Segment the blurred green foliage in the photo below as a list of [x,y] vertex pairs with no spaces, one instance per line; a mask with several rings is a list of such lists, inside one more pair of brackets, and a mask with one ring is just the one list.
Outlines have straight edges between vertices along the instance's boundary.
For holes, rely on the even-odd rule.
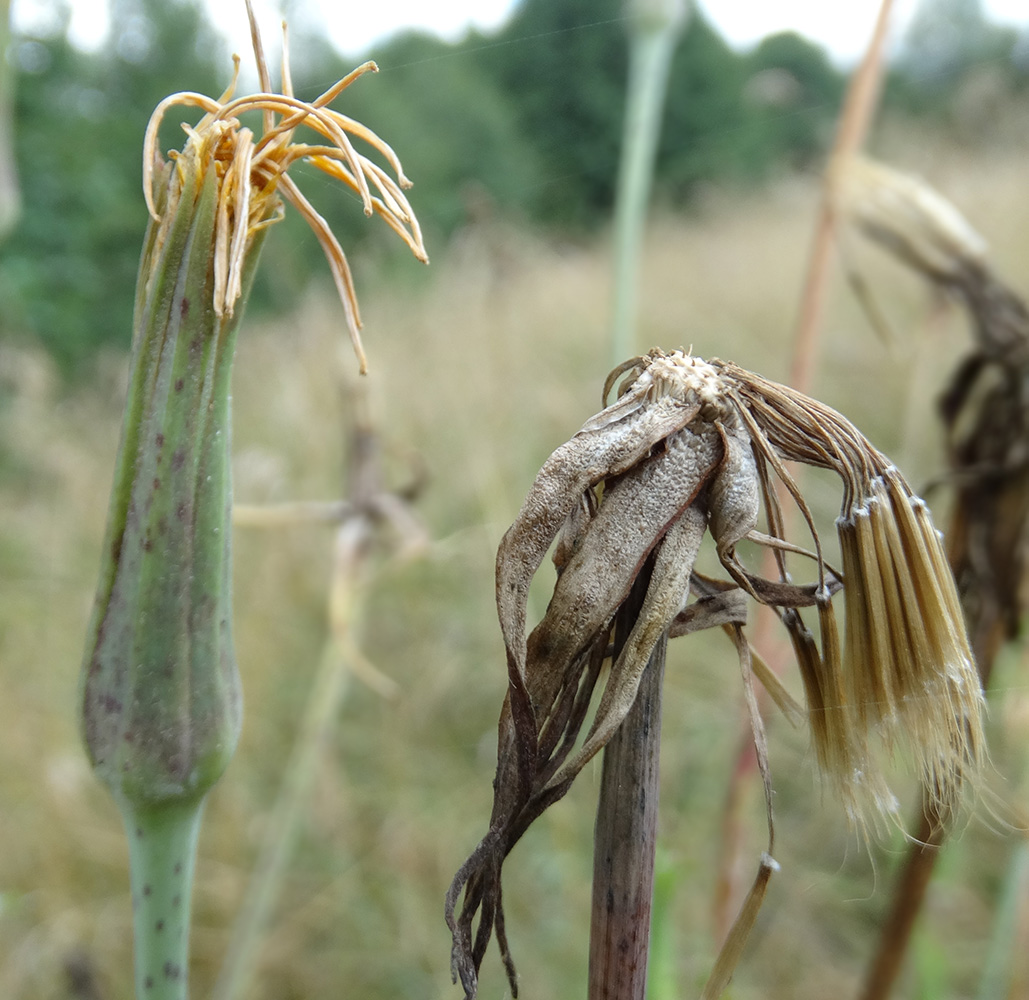
[[226,78],[220,44],[195,5],[154,0],[116,0],[111,19],[119,28],[99,53],[81,53],[67,40],[67,12],[52,34],[42,38],[16,38],[9,53],[16,74],[14,140],[22,206],[20,221],[0,250],[0,334],[23,330],[36,336],[67,370],[105,343],[128,345],[137,260],[147,217],[141,196],[141,140],[151,109],[167,94],[185,87],[219,93]]
[[539,176],[524,202],[534,218],[562,225],[569,223],[583,224],[605,216],[612,205],[622,129],[622,117],[628,58],[623,0],[524,0],[491,45],[478,48],[472,54],[478,64],[492,73],[515,110],[524,143],[539,158]]
[[[623,0],[522,0],[505,27],[488,36],[473,32],[454,45],[423,34],[405,33],[374,49],[381,73],[358,80],[337,105],[384,136],[396,148],[416,185],[411,196],[432,252],[439,253],[455,231],[498,214],[569,236],[607,222],[613,195],[621,133],[627,53]],[[115,0],[112,36],[98,52],[80,52],[67,39],[67,16],[42,38],[14,37],[7,53],[14,93],[13,133],[22,207],[20,222],[0,246],[0,336],[27,336],[41,342],[70,373],[105,345],[128,346],[137,255],[147,218],[140,193],[140,141],[150,112],[162,97],[182,88],[218,95],[230,78],[229,56],[195,0]],[[846,80],[821,50],[794,33],[770,37],[749,53],[734,52],[697,10],[693,12],[672,65],[656,178],[657,195],[667,205],[684,206],[704,184],[753,184],[778,170],[816,166],[831,137]],[[988,24],[977,0],[926,0],[892,76],[886,95],[896,109],[922,117],[951,107],[961,94],[963,82],[987,65],[1013,93],[1029,79],[1027,40]],[[326,274],[319,248],[294,217],[273,233],[251,308],[286,306],[311,276]],[[387,244],[383,228],[365,225],[358,203],[312,171],[300,181],[348,248],[361,245],[359,272],[398,273],[403,251]],[[298,35],[293,42],[297,91],[310,98],[353,66],[318,37]],[[171,122],[162,131],[162,145],[178,144]]]
[[893,78],[896,99],[917,113],[932,115],[945,120],[955,112],[955,100],[976,77],[993,76],[1002,87],[1019,90],[1029,85],[1029,33],[1020,36],[1014,28],[997,26],[986,19],[982,0],[923,0],[906,33]]

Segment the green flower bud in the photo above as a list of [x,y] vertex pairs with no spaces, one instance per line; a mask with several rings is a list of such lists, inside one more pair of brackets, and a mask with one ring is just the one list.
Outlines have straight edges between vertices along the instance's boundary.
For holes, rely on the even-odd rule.
[[[87,640],[81,696],[83,737],[93,767],[115,794],[128,833],[134,908],[136,994],[149,1000],[185,1000],[187,994],[189,902],[197,838],[204,799],[227,765],[238,739],[241,716],[240,682],[232,644],[231,569],[230,381],[236,331],[267,227],[282,215],[284,199],[298,209],[314,230],[328,258],[362,370],[358,310],[348,263],[336,237],[287,175],[290,165],[302,158],[360,194],[367,215],[378,214],[425,260],[420,232],[401,188],[408,184],[391,149],[367,128],[326,106],[353,81],[376,67],[367,62],[310,104],[294,98],[284,51],[282,93],[275,95],[250,11],[262,93],[233,99],[234,84],[217,100],[187,91],[167,98],[154,112],[144,143],[144,193],[152,220],[145,240],[137,286],[131,380],[112,495],[95,608]],[[198,106],[205,113],[167,164],[157,155],[157,134],[164,112],[172,105]],[[395,168],[398,181],[354,149],[349,132],[372,146]],[[259,139],[239,121],[247,113],[262,112],[264,127]],[[318,134],[315,144],[294,142],[294,133],[302,125]]]
[[[338,240],[286,173],[301,158],[359,193],[367,215],[379,214],[423,262],[427,260],[418,225],[401,188],[409,186],[394,151],[368,128],[327,106],[349,85],[376,66],[366,62],[310,103],[294,98],[284,51],[282,93],[274,94],[256,26],[252,25],[262,93],[234,99],[235,80],[218,100],[187,91],[169,96],[154,111],[144,142],[144,193],[152,220],[145,241],[137,287],[132,377],[112,498],[99,586],[86,652],[82,702],[84,738],[93,766],[119,798],[139,805],[200,799],[222,773],[234,748],[240,727],[240,691],[231,638],[230,523],[230,376],[237,325],[267,227],[282,216],[284,198],[310,223],[328,258],[362,370],[366,366],[359,335],[360,322],[350,269]],[[175,105],[198,106],[205,114],[187,133],[186,146],[163,164],[157,152],[158,130],[166,110]],[[397,181],[353,147],[351,133],[370,145],[395,169]],[[264,120],[260,139],[239,118],[258,111]],[[316,144],[294,141],[301,125],[315,133]]]
[[[84,667],[83,712],[84,738],[93,767],[118,796],[138,805],[201,798],[222,773],[235,747],[240,727],[240,683],[232,644],[230,560],[231,516],[229,377],[239,316],[219,317],[212,308],[218,184],[214,158],[199,171],[186,173],[167,232],[152,222],[144,258],[145,281],[138,313],[132,380],[113,492],[99,587]],[[256,246],[246,264],[250,275],[257,258]]]

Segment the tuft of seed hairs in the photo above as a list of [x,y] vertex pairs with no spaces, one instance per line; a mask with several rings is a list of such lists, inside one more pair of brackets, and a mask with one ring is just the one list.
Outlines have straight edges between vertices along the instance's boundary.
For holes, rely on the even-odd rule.
[[[986,760],[981,718],[984,701],[957,594],[940,535],[925,502],[912,491],[897,468],[844,417],[818,401],[725,361],[703,362],[677,351],[667,355],[657,350],[626,368],[622,394],[649,375],[651,399],[663,394],[700,398],[710,412],[734,413],[748,438],[771,538],[783,541],[783,519],[771,474],[783,484],[807,521],[814,543],[819,582],[815,600],[821,642],[819,650],[796,608],[780,607],[780,615],[790,634],[804,685],[814,752],[818,763],[855,823],[864,825],[871,810],[892,819],[898,806],[876,762],[875,740],[890,755],[901,743],[911,751],[916,769],[943,816],[951,815],[967,782],[977,783]],[[783,461],[798,462],[831,470],[843,481],[843,499],[836,527],[841,551],[845,633],[841,643],[828,582],[834,575],[823,558],[820,538],[806,503]],[[758,601],[776,606],[773,594],[763,592],[719,538],[718,511],[710,511],[711,525],[723,564],[738,583]]]

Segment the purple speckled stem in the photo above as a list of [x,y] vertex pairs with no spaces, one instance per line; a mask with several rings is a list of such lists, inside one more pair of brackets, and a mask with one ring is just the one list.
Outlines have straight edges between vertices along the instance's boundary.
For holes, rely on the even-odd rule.
[[190,901],[197,841],[202,815],[202,803],[166,804],[147,809],[123,803],[122,811],[129,843],[134,932],[136,998],[140,1000],[187,1000],[190,910]]
[[[659,790],[658,785],[662,692],[667,636],[662,636],[649,659],[631,710],[604,751],[603,770],[595,830],[593,895],[590,944],[588,1000],[645,1000],[650,939]],[[615,656],[631,628],[634,597],[641,603],[645,588],[638,583],[619,614],[615,634]]]

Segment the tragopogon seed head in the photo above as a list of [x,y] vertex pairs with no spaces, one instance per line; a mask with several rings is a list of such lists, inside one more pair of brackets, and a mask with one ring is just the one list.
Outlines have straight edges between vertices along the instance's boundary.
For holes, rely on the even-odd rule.
[[862,157],[854,157],[847,161],[835,190],[836,208],[840,215],[851,220],[872,239],[884,246],[915,269],[943,283],[960,283],[970,271],[979,271],[987,265],[987,243],[953,205],[919,178]]
[[[580,770],[609,740],[633,705],[642,672],[661,634],[683,634],[716,624],[732,628],[747,684],[751,671],[740,599],[745,595],[774,608],[789,631],[803,676],[815,756],[854,822],[862,826],[868,813],[896,816],[896,803],[881,772],[877,742],[889,753],[901,741],[911,748],[921,775],[947,816],[966,781],[977,779],[985,754],[980,719],[982,698],[950,573],[928,511],[893,466],[846,418],[815,400],[729,363],[656,350],[617,367],[606,380],[604,399],[618,382],[617,397],[546,460],[497,553],[497,605],[507,653],[509,692],[501,714],[494,805],[489,832],[455,878],[446,901],[454,941],[454,968],[470,997],[476,991],[477,969],[495,922],[509,974],[512,968],[502,932],[500,872],[503,859],[536,816],[562,796]],[[843,571],[828,564],[811,512],[785,463],[792,461],[830,469],[843,481],[839,526]],[[557,583],[543,620],[527,635],[527,603],[530,583],[556,538]],[[779,579],[766,579],[747,569],[735,550],[744,538],[773,548]],[[814,552],[788,541],[776,481],[781,483],[809,526]],[[707,579],[692,570],[704,533],[710,532],[731,582]],[[604,678],[616,617],[631,592],[643,600]],[[804,587],[791,583],[786,556],[812,558],[817,581]],[[843,587],[847,614],[845,640],[840,642],[832,599]],[[800,616],[805,606],[817,610],[820,647]],[[589,729],[579,741],[597,685],[602,689]],[[775,687],[772,697],[789,706],[789,695]],[[759,761],[767,777],[762,736],[758,740]],[[474,936],[471,923],[481,907],[482,918]],[[763,509],[767,532],[756,530]]]
[[[568,511],[576,511],[574,550],[581,563],[592,523],[605,522],[603,502],[593,522],[584,522],[581,511],[597,508],[592,484],[633,471],[672,467],[683,442],[711,457],[696,465],[699,480],[683,472],[666,512],[641,532],[646,542],[628,563],[638,567],[650,547],[659,547],[679,511],[701,503],[722,562],[736,584],[753,598],[778,609],[793,638],[806,688],[816,758],[858,822],[867,807],[892,814],[896,802],[885,786],[871,743],[878,742],[890,753],[900,741],[911,746],[920,773],[942,808],[954,806],[963,782],[979,774],[985,755],[980,719],[982,696],[951,573],[926,504],[912,492],[897,469],[846,418],[815,400],[730,363],[655,350],[616,368],[606,380],[604,397],[621,378],[616,401],[590,420],[545,466],[498,555],[498,601],[516,684],[523,661],[530,692],[533,664],[522,657],[524,600],[528,580]],[[811,512],[785,464],[789,460],[829,469],[840,477],[844,492],[837,526],[843,559],[842,573],[828,566]],[[818,583],[804,601],[788,581],[784,553],[798,550],[786,538],[774,480],[779,480],[805,517],[813,543]],[[774,548],[779,558],[779,581],[764,580],[747,569],[736,556],[736,544],[746,536]],[[816,647],[796,608],[803,603],[817,606],[822,649]],[[847,616],[845,641],[839,641],[831,594],[842,582]],[[640,534],[635,510],[621,527],[626,538]],[[614,614],[607,606],[587,619],[593,629]],[[593,564],[583,578],[610,576],[611,568]],[[659,478],[654,470],[641,490],[652,494]],[[754,532],[763,506],[768,535]],[[621,718],[603,725],[607,733]],[[586,752],[599,748],[587,739]]]
[[[798,657],[805,681],[816,757],[852,815],[859,823],[867,806],[892,814],[896,801],[886,787],[869,741],[878,741],[890,753],[899,742],[910,747],[923,780],[945,816],[957,802],[962,784],[980,774],[985,754],[981,723],[982,693],[954,585],[941,542],[926,504],[912,492],[897,469],[845,418],[817,401],[726,362],[699,363],[678,353],[653,352],[633,369],[637,381],[623,387],[626,394],[647,379],[673,393],[676,371],[682,396],[706,401],[700,415],[734,410],[756,462],[751,472],[737,459],[733,476],[758,479],[771,536],[785,542],[769,470],[783,482],[809,523],[817,557],[819,589],[816,595],[822,646],[817,662],[810,652]],[[799,490],[783,465],[783,459],[828,468],[839,476],[845,489],[837,528],[842,552],[846,633],[841,649],[826,583],[836,576],[823,559],[821,542]],[[798,613],[788,613],[737,561],[732,547],[739,536],[727,541],[719,510],[712,506],[709,516],[721,559],[735,579],[758,600],[781,608],[798,646],[806,643]]]

